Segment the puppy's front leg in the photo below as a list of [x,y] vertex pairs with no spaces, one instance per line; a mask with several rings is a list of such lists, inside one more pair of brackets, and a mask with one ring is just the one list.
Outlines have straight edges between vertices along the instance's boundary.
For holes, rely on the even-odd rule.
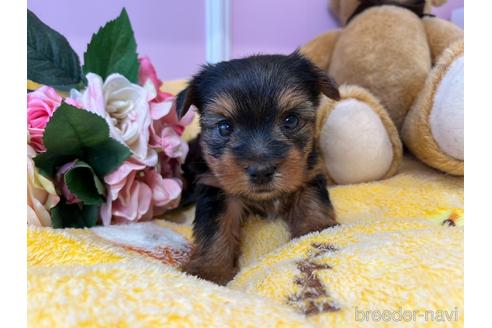
[[335,214],[326,187],[326,178],[322,175],[318,175],[308,182],[304,188],[293,194],[287,214],[285,217],[290,229],[292,239],[314,231],[320,231],[326,228],[338,225],[335,218]]
[[231,280],[237,272],[237,259],[240,249],[240,225],[242,217],[242,208],[240,202],[225,195],[221,189],[211,186],[199,185],[194,224],[193,231],[195,242],[195,250],[192,255],[190,262],[184,268],[186,272],[197,276],[220,284],[224,284]]

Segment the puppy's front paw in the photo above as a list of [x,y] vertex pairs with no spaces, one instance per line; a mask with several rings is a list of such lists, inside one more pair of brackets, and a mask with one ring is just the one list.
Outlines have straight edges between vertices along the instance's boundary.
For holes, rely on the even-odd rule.
[[190,274],[198,277],[215,283],[220,285],[224,285],[231,281],[238,271],[239,268],[228,265],[211,263],[210,260],[203,257],[192,257],[190,261],[183,268],[184,271]]
[[328,211],[327,209],[328,215],[327,213],[326,227],[324,228],[334,227],[340,225],[340,224],[337,220],[335,212],[332,206],[329,206]]

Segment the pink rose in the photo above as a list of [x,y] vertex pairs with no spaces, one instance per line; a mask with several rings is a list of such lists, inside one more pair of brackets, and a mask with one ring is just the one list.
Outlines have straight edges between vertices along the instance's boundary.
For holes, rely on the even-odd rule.
[[148,167],[133,156],[126,161],[115,171],[111,173],[104,178],[107,189],[107,198],[106,203],[101,206],[100,214],[104,225],[108,225],[111,223],[125,223],[142,220],[147,220],[161,214],[166,210],[177,206],[182,188],[180,180],[175,178],[164,178],[153,168]]
[[62,97],[58,95],[53,88],[47,86],[43,86],[37,90],[27,94],[27,124],[30,137],[30,143],[36,152],[41,152],[45,151],[45,147],[43,143],[43,137],[45,128],[54,111],[59,107],[62,101]]

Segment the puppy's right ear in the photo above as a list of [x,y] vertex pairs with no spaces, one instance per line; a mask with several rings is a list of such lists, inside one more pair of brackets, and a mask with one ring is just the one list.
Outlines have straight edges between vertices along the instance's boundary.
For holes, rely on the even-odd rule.
[[340,100],[340,95],[338,87],[338,85],[334,79],[327,73],[321,69],[315,68],[316,73],[318,76],[318,85],[320,89],[321,93],[322,93],[329,98],[338,101]]
[[189,84],[185,89],[178,93],[177,97],[176,98],[176,111],[178,119],[181,119],[188,111],[191,106],[195,104],[195,92],[193,84]]

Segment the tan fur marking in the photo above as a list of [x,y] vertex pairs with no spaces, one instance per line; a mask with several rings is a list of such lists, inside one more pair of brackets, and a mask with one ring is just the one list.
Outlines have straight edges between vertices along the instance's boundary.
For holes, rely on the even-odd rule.
[[281,166],[276,174],[275,189],[284,192],[290,192],[294,191],[300,187],[305,181],[306,174],[306,162],[307,154],[305,154],[296,149],[291,149],[286,157],[283,165]]
[[245,173],[245,169],[238,165],[230,153],[225,153],[219,160],[207,154],[204,155],[205,158],[210,168],[223,189],[227,192],[234,195],[241,195],[250,191],[248,178]]
[[304,95],[300,94],[295,89],[289,88],[282,91],[278,97],[277,102],[278,100],[278,107],[281,114],[283,111],[287,111],[297,107],[302,107],[311,108],[313,105]]
[[226,153],[219,159],[214,158],[205,152],[204,156],[214,175],[208,174],[199,178],[201,183],[221,188],[230,194],[237,196],[244,196],[255,199],[262,200],[272,199],[279,196],[283,193],[290,193],[300,188],[306,180],[309,180],[319,174],[324,174],[324,170],[322,165],[319,160],[313,169],[308,171],[306,169],[306,161],[312,148],[308,148],[303,152],[293,148],[289,152],[282,164],[276,173],[272,188],[272,193],[266,194],[254,194],[253,189],[245,172],[245,168],[241,167],[234,159],[230,153]]
[[216,219],[220,227],[211,241],[196,240],[197,244],[195,252],[192,255],[190,262],[185,266],[185,270],[189,273],[220,284],[224,284],[231,280],[238,271],[237,261],[240,251],[240,226],[244,214],[242,202],[238,199],[229,197],[226,202],[226,210]]
[[290,209],[285,218],[286,221],[290,228],[292,237],[298,237],[310,232],[316,231],[320,231],[326,228],[337,225],[333,208],[321,202],[319,196],[313,188],[305,187],[293,195],[290,200]]
[[229,118],[231,118],[235,109],[235,105],[233,99],[226,95],[221,94],[221,95],[216,96],[211,103],[207,106],[207,110],[211,111],[212,112],[223,116]]

